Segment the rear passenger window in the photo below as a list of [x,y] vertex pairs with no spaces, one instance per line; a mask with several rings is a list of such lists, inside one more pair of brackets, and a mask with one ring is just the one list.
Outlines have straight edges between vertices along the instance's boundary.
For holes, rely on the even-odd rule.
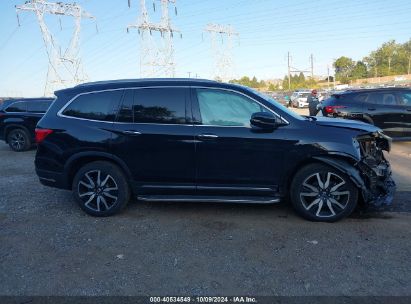
[[28,112],[39,113],[43,113],[47,112],[47,111],[50,106],[52,102],[53,101],[32,101],[27,103],[27,108]]
[[123,103],[119,111],[117,121],[122,122],[147,123],[168,124],[186,124],[186,95],[187,89],[183,88],[146,88],[142,89],[126,90],[123,100]]
[[367,101],[371,103],[376,104],[390,106],[395,106],[399,105],[398,100],[397,102],[396,94],[392,92],[377,92],[375,93],[371,93],[370,96]]
[[27,103],[25,102],[16,102],[7,107],[6,112],[26,112],[27,110]]
[[114,91],[110,91],[91,93],[80,95],[65,108],[62,114],[68,116],[79,118],[96,120],[105,121],[113,121],[114,119],[115,108],[117,107],[123,93],[123,90],[118,90]]

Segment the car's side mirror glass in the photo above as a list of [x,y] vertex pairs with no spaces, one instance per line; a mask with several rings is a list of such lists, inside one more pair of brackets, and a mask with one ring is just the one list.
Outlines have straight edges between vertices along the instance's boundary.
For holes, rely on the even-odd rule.
[[251,126],[266,130],[273,130],[284,124],[284,122],[278,117],[271,113],[267,112],[258,112],[252,114],[250,121]]

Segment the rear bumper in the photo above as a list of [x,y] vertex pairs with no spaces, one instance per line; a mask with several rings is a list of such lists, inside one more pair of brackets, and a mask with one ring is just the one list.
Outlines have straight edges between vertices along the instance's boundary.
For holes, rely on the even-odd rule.
[[63,174],[51,171],[42,170],[36,169],[36,173],[38,176],[40,183],[46,186],[63,189],[69,189],[65,180],[65,178]]

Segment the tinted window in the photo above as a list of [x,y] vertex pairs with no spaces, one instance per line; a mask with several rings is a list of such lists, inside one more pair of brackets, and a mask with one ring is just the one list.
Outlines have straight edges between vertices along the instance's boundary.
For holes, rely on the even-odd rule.
[[76,98],[73,102],[71,102],[63,112],[64,115],[69,116],[81,118],[97,120],[106,121],[114,121],[114,107],[118,105],[118,103],[124,91],[120,90],[115,91],[99,92],[81,95]]
[[117,121],[121,122],[132,123],[134,122],[133,108],[134,100],[134,91],[136,90],[125,90],[123,97],[123,101],[117,115]]
[[26,112],[27,110],[27,103],[25,102],[16,102],[7,107],[6,112]]
[[399,96],[399,104],[403,106],[411,106],[411,92],[402,92],[398,94]]
[[249,127],[251,115],[254,113],[264,111],[263,107],[255,101],[245,96],[235,93],[221,90],[205,89],[197,89],[197,96],[201,115],[202,123],[206,125],[231,126],[244,126]]
[[183,88],[148,88],[144,89],[126,90],[126,94],[124,95],[123,104],[119,111],[118,121],[125,122],[145,123],[174,124],[186,124],[186,95],[187,89]]
[[368,102],[375,104],[386,105],[393,106],[398,105],[397,99],[396,98],[396,94],[395,94],[392,92],[373,92],[375,93],[371,93],[367,101]]
[[353,99],[356,101],[361,102],[363,102],[367,100],[368,94],[366,93],[360,93],[362,94],[355,95]]
[[51,105],[52,101],[32,101],[27,103],[27,108],[28,112],[41,113],[45,113]]

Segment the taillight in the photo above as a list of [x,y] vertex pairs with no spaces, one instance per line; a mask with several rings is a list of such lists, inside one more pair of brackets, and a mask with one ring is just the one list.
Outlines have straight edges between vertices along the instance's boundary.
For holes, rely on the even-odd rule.
[[35,131],[35,139],[36,143],[41,143],[46,137],[52,133],[53,133],[53,130],[49,129],[42,129],[36,128]]
[[336,112],[335,110],[337,109],[346,108],[346,106],[327,106],[325,107],[325,111],[327,114],[331,114]]

